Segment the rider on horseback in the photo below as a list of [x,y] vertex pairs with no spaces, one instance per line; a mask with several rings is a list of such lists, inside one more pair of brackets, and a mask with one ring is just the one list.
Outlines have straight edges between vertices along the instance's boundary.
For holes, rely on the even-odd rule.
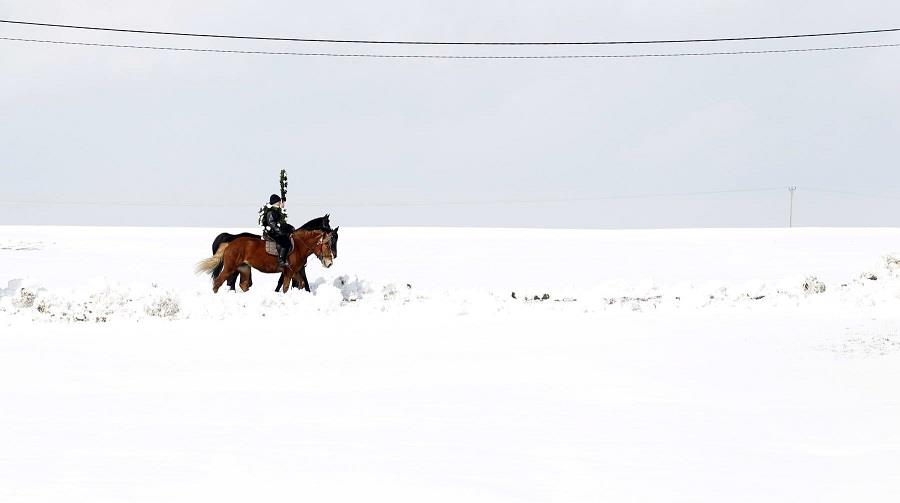
[[287,259],[292,245],[291,238],[291,234],[295,229],[286,222],[286,214],[284,211],[284,202],[280,196],[274,194],[270,196],[269,203],[262,208],[260,218],[260,223],[263,227],[263,237],[276,243],[279,265],[283,268],[288,265]]

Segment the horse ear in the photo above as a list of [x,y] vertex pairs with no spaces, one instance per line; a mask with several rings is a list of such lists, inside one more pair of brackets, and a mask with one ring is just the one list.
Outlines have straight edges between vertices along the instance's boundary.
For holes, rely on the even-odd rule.
[[337,233],[339,229],[340,226],[338,226],[334,229],[334,233]]

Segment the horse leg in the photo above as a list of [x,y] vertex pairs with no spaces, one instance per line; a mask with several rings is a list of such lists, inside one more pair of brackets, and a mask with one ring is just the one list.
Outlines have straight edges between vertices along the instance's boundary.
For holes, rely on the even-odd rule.
[[227,281],[227,284],[230,290],[234,291],[238,275],[238,272],[236,272],[230,276]]
[[282,293],[286,293],[290,290],[291,282],[286,278],[292,278],[294,273],[288,266],[284,271],[281,278],[282,288]]
[[234,257],[226,251],[225,255],[223,259],[222,269],[217,277],[213,280],[213,292],[217,293],[219,289],[226,281],[230,277],[235,273],[236,266]]
[[238,268],[241,277],[240,286],[243,292],[248,291],[251,285],[251,272],[250,267],[245,264]]
[[285,280],[285,276],[283,272],[282,272],[280,276],[277,284],[275,290],[276,292],[280,291],[283,285]]
[[214,279],[213,284],[213,292],[217,293],[222,284],[226,282],[231,273],[231,269],[226,266],[220,274]]
[[306,266],[302,266],[298,272],[298,274],[301,279],[303,288],[308,292],[311,292],[308,279],[306,274],[305,267]]

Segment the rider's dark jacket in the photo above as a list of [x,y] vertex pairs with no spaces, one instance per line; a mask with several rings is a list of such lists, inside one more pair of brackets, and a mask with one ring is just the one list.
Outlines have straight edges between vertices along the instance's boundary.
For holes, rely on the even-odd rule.
[[287,224],[285,215],[281,208],[276,206],[266,205],[263,210],[263,214],[261,218],[261,223],[263,226],[263,234],[265,238],[277,240],[291,233],[291,227]]

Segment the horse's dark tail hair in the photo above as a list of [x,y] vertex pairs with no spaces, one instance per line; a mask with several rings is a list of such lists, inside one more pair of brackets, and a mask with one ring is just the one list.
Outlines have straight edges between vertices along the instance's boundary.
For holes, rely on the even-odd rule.
[[212,246],[212,253],[214,254],[217,252],[220,245],[233,239],[232,235],[228,233],[220,233],[214,240]]
[[225,243],[217,249],[214,255],[197,263],[195,270],[196,274],[210,273],[213,279],[215,278],[221,273],[224,266],[224,253],[229,243]]
[[211,272],[211,277],[214,279],[219,275],[224,267],[224,261],[221,261]]

